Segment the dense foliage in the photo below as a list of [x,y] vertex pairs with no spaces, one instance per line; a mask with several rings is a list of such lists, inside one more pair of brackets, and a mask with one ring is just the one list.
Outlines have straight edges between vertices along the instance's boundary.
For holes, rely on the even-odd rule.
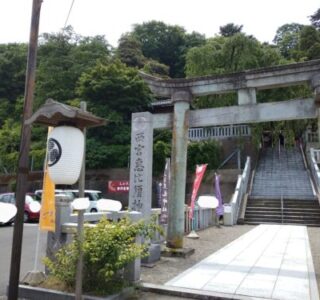
[[195,142],[188,144],[188,152],[187,169],[191,171],[195,170],[195,166],[199,164],[203,164],[208,163],[207,169],[217,169],[222,161],[222,150],[221,146],[217,141],[213,140],[208,140],[210,141]]
[[[63,103],[79,106],[80,101],[88,101],[88,110],[108,120],[108,124],[104,127],[88,131],[87,146],[87,168],[127,167],[129,161],[131,113],[149,110],[152,95],[138,74],[138,70],[161,77],[187,77],[230,73],[255,68],[271,66],[320,58],[320,42],[319,9],[310,17],[310,26],[296,23],[285,24],[278,28],[272,44],[262,43],[254,37],[243,32],[243,26],[232,23],[221,26],[219,34],[212,38],[206,39],[204,35],[196,32],[188,33],[183,27],[170,25],[157,21],[153,21],[134,25],[132,31],[123,34],[116,49],[112,48],[103,36],[86,37],[76,34],[71,27],[59,33],[46,33],[41,36],[38,49],[37,76],[34,104],[34,110],[44,103],[45,99],[52,98]],[[27,49],[27,44],[0,44],[0,173],[15,172],[19,148],[20,122],[23,107],[25,72]],[[308,85],[262,91],[257,92],[258,102],[278,101],[300,97],[307,97],[312,94]],[[32,130],[32,143],[30,155],[30,163],[34,169],[42,169],[45,150],[46,128],[34,126]],[[237,98],[235,93],[220,95],[212,95],[195,99],[192,104],[193,108],[200,108],[236,105]],[[154,147],[154,170],[157,174],[162,169],[165,157],[170,156],[171,140],[156,132]],[[305,127],[305,122],[298,122],[296,136]],[[283,122],[281,126],[285,129],[289,123]]]

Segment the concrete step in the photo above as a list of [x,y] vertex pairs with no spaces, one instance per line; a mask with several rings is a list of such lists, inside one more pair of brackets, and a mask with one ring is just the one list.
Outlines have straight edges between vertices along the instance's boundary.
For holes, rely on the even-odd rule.
[[282,195],[275,192],[273,193],[267,193],[263,194],[260,192],[259,191],[259,195],[255,194],[252,192],[250,196],[251,199],[255,199],[259,200],[266,199],[272,200],[276,200],[280,201],[281,197],[283,197],[283,199],[292,200],[294,200],[298,198],[306,200],[317,200],[316,195],[309,195],[303,194],[299,195],[295,194],[282,194]]
[[243,224],[250,224],[253,222],[257,223],[255,224],[273,223],[281,224],[285,223],[298,224],[303,225],[314,224],[318,224],[319,227],[320,225],[320,220],[318,219],[307,218],[303,219],[291,218],[284,218],[273,216],[275,217],[263,218],[245,218]]
[[[250,198],[247,203],[247,205],[244,220],[244,224],[251,224],[276,223],[280,224],[284,223],[301,224],[309,226],[320,226],[320,207],[318,201],[311,200],[305,199],[284,199],[282,202],[278,199],[254,199]],[[281,204],[283,205],[283,209],[281,209]]]
[[[246,221],[242,224],[252,225],[269,224],[279,224],[279,222],[269,221],[271,222],[266,221],[262,222],[258,221]],[[302,225],[310,227],[320,227],[320,224],[308,222],[308,223],[299,224],[295,223],[285,222],[287,223],[282,223],[280,224],[291,225]]]
[[[296,204],[292,203],[289,204],[284,202],[282,207],[285,209],[291,209],[295,210],[296,209],[315,210],[320,210],[320,209],[319,205],[309,204],[308,203],[302,204],[298,203]],[[255,203],[248,202],[247,204],[247,208],[267,208],[265,209],[272,208],[277,208],[281,209],[281,203],[274,204],[270,203],[259,203],[255,204]]]
[[301,215],[300,216],[296,215],[295,216],[289,215],[273,214],[267,214],[265,215],[246,215],[244,219],[245,222],[249,220],[259,220],[262,222],[266,220],[268,221],[270,220],[277,221],[281,222],[283,220],[295,222],[300,223],[309,222],[316,223],[320,223],[320,218],[319,216],[315,216]]
[[[314,208],[319,208],[320,210],[320,206],[318,202],[310,199],[300,200],[288,199],[284,199],[282,202],[284,207],[302,207],[309,208],[307,207]],[[281,200],[277,199],[254,199],[250,198],[247,203],[247,206],[270,206],[275,207],[280,206],[281,208]]]
[[320,211],[313,211],[295,210],[296,211],[288,210],[284,210],[282,211],[281,209],[273,210],[268,210],[260,209],[262,210],[253,209],[250,209],[246,210],[245,216],[254,215],[260,216],[261,215],[276,214],[288,216],[302,216],[319,217],[320,220]]

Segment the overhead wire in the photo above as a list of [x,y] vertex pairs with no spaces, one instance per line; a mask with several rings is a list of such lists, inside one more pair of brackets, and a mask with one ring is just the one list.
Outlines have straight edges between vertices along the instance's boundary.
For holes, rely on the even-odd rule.
[[63,29],[63,31],[64,31],[66,27],[71,13],[75,0],[72,0],[72,1],[68,14],[66,19],[65,22]]

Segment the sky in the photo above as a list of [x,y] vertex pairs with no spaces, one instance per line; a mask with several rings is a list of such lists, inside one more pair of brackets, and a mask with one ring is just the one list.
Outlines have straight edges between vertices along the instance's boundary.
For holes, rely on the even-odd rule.
[[[139,24],[153,20],[162,21],[169,25],[179,25],[185,28],[187,32],[197,31],[209,38],[219,33],[219,27],[231,22],[237,25],[243,25],[243,32],[254,36],[261,42],[272,42],[277,29],[283,24],[290,23],[311,24],[308,17],[320,7],[320,0],[207,0],[84,0],[75,0],[67,23],[74,28],[76,33],[85,36],[103,35],[110,44],[116,47],[121,34],[131,31],[133,24]],[[0,0],[0,43],[25,42],[29,40],[32,0]],[[59,32],[65,24],[72,0],[43,0],[41,14],[39,32]]]

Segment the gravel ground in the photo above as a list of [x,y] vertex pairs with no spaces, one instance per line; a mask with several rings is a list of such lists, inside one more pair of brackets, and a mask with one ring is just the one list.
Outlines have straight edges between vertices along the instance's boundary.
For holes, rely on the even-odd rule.
[[[231,227],[221,226],[220,228],[212,227],[196,233],[201,237],[197,240],[185,238],[183,247],[195,249],[195,253],[186,259],[182,258],[163,258],[152,268],[142,267],[142,282],[158,284],[163,284],[200,261],[231,242],[255,227],[256,226],[244,225],[239,225]],[[320,290],[320,228],[314,227],[309,227],[308,230],[309,239],[316,276],[319,292]],[[151,293],[141,292],[137,299],[148,300],[154,299],[165,300],[177,300],[182,298],[158,295]]]

